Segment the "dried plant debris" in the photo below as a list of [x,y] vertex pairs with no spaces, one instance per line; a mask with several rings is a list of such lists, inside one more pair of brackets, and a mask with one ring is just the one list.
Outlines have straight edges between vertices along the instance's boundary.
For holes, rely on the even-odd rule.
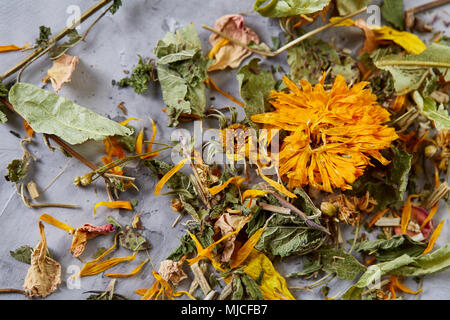
[[[89,10],[104,10],[83,35],[69,28],[53,37],[50,29],[42,25],[31,54],[1,76],[3,80],[19,71],[17,83],[0,83],[0,124],[10,126],[9,117],[23,118],[23,133],[29,137],[20,141],[24,156],[9,162],[5,179],[16,184],[18,194],[30,208],[49,204],[32,204],[25,194],[25,185],[32,200],[49,187],[41,190],[33,169],[46,164],[46,157],[38,160],[23,145],[42,146],[36,137],[43,133],[45,144],[54,150],[50,140],[91,171],[74,174],[73,192],[95,192],[104,181],[106,196],[85,209],[95,214],[98,207],[111,212],[102,226],[86,223],[76,229],[44,213],[39,220],[40,242],[34,249],[26,244],[8,252],[12,262],[30,264],[22,289],[0,289],[1,293],[20,293],[31,297],[45,297],[59,289],[62,266],[49,254],[42,220],[72,235],[72,244],[54,255],[80,259],[87,254],[91,257],[71,279],[88,276],[113,278],[105,290],[89,290],[87,300],[123,300],[128,298],[115,292],[116,278],[140,280],[143,285],[133,289],[129,299],[155,300],[180,298],[234,300],[295,300],[295,290],[308,290],[325,299],[365,299],[394,300],[421,293],[422,286],[408,288],[406,279],[442,272],[450,267],[449,245],[445,235],[449,217],[442,215],[449,198],[450,119],[449,115],[450,61],[450,40],[439,30],[430,41],[423,42],[421,33],[432,28],[415,15],[444,3],[439,0],[405,11],[403,0],[384,0],[381,6],[382,26],[357,17],[371,1],[256,0],[252,3],[257,15],[251,18],[236,13],[215,17],[215,27],[202,26],[209,32],[210,53],[204,52],[197,28],[193,23],[173,29],[154,45],[153,57],[139,55],[135,67],[113,85],[132,87],[142,101],[160,97],[171,128],[184,122],[209,118],[207,123],[219,136],[201,145],[178,134],[167,144],[163,137],[152,111],[123,100],[114,111],[129,117],[119,123],[102,116],[62,96],[19,80],[27,66],[43,56],[54,63],[47,75],[57,93],[71,78],[79,57],[66,55],[69,49],[83,45],[88,32],[103,16],[115,14],[123,2],[116,0]],[[84,157],[85,146],[74,151],[71,145],[84,144],[89,140],[103,141],[104,149],[93,162]],[[173,217],[167,226],[152,225],[144,214],[155,200],[166,204],[150,214]],[[361,34],[360,51],[342,48],[340,41],[350,29]],[[268,22],[267,18],[278,19],[280,27],[278,34],[261,35],[256,21]],[[231,103],[207,107],[207,97],[211,88],[222,94]],[[214,74],[240,91],[240,100],[218,87],[210,75]],[[321,31],[335,26],[343,36],[329,42],[323,39]],[[288,274],[279,273],[286,260],[303,263]],[[330,297],[336,281],[348,281],[348,289]],[[165,227],[164,241],[150,244],[152,233]],[[150,257],[155,249],[164,253],[157,270]],[[27,48],[13,45],[1,46],[0,53]],[[169,150],[178,158],[171,163],[162,151]],[[159,82],[153,95],[147,94],[151,82]],[[302,278],[303,286],[292,286],[292,278]],[[148,117],[152,128],[148,128],[138,117]],[[260,41],[272,37],[273,49]],[[189,281],[189,292],[176,289]],[[215,156],[222,156],[227,162],[218,165]],[[100,235],[108,244],[95,243]],[[315,21],[324,25],[312,30]],[[112,269],[121,263],[123,270]]]

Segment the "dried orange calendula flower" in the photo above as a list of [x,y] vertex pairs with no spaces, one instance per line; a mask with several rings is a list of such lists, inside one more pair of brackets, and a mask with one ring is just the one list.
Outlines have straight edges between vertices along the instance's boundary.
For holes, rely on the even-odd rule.
[[350,184],[363,174],[365,167],[370,164],[370,156],[385,165],[389,162],[380,154],[379,150],[387,148],[397,137],[394,129],[382,124],[389,122],[389,112],[378,105],[376,101],[376,96],[368,89],[364,89],[368,82],[360,82],[349,88],[346,83],[343,76],[337,75],[331,90],[325,91],[324,86],[324,76],[317,85],[313,86],[305,80],[300,80],[301,88],[296,85],[286,77],[282,78],[290,92],[271,92],[271,98],[275,111],[251,116],[252,121],[288,131],[290,133],[283,141],[279,155],[280,166],[279,171],[281,177],[288,182],[290,189],[308,184],[314,187],[331,193],[334,188],[351,189]]

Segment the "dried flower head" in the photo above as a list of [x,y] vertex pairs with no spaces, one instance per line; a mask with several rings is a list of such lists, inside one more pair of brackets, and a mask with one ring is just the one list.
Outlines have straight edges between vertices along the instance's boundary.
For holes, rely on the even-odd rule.
[[342,194],[336,195],[330,198],[328,202],[337,208],[337,216],[340,221],[343,221],[348,224],[354,225],[358,216],[360,212],[367,213],[372,211],[377,203],[367,192],[364,197],[351,196],[347,196]]
[[370,164],[370,156],[385,165],[389,163],[378,151],[387,148],[397,137],[394,129],[382,124],[388,121],[390,116],[389,112],[378,105],[376,101],[376,96],[368,89],[363,89],[369,82],[361,82],[354,85],[350,88],[346,84],[343,76],[338,74],[330,91],[324,89],[324,76],[318,84],[314,86],[304,80],[300,80],[301,89],[286,77],[282,78],[290,92],[271,92],[271,103],[276,111],[251,116],[252,121],[288,131],[289,135],[284,139],[279,156],[280,167],[279,172],[283,179],[288,181],[290,189],[308,184],[325,191],[332,192],[332,188],[351,189],[350,184],[363,174],[365,167]]

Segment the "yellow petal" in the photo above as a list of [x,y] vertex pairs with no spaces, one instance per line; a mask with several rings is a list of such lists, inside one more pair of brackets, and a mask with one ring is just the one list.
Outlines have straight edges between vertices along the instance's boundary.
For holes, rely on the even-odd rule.
[[229,43],[229,40],[224,38],[223,38],[218,42],[216,43],[210,51],[207,56],[207,58],[212,59],[213,59],[216,54],[219,50],[219,49]]
[[378,28],[372,28],[375,33],[375,38],[378,42],[378,40],[390,40],[394,42],[402,47],[408,52],[414,54],[419,54],[425,50],[426,46],[419,37],[414,34],[404,31],[398,31],[394,29],[387,26],[383,26]]
[[82,277],[85,276],[95,275],[100,273],[111,268],[120,263],[126,261],[132,261],[136,258],[137,251],[135,251],[133,255],[124,257],[114,258],[109,259],[104,261],[97,261],[94,263],[86,263],[81,270],[79,275]]
[[247,189],[249,190],[245,190],[242,195],[242,201],[246,201],[244,200],[248,198],[253,198],[263,196],[269,193],[270,193],[270,191],[254,189]]
[[432,207],[428,215],[420,227],[421,229],[427,225],[429,221],[431,221],[438,209],[438,203],[436,203],[435,206]]
[[96,203],[94,207],[94,216],[95,216],[97,208],[100,206],[106,206],[109,208],[114,208],[112,209],[118,208],[123,209],[132,210],[133,208],[130,201],[122,201],[118,200],[120,201],[102,202],[104,201]]
[[297,196],[288,190],[281,184],[271,179],[264,175],[260,169],[258,167],[258,172],[262,179],[265,181],[275,189],[284,195],[291,198],[297,198]]
[[135,150],[137,154],[141,154],[142,153],[143,145],[143,129],[144,131],[143,127],[140,131],[136,140],[136,145]]
[[[153,144],[157,133],[157,128],[155,122],[150,118],[152,125],[152,136],[151,140],[149,144],[146,152],[148,153],[152,151]],[[145,156],[142,156],[141,159],[145,159],[153,157],[158,155],[160,153],[156,152],[155,153],[149,154]]]
[[177,172],[184,166],[188,159],[183,159],[175,166],[164,175],[157,184],[155,188],[154,194],[157,195],[160,193],[165,183]]
[[4,45],[0,46],[0,52],[4,52],[15,51],[21,50],[26,48],[30,45],[28,42],[27,44],[21,47],[17,46],[13,44],[9,45]]
[[232,257],[230,264],[230,268],[233,269],[241,265],[247,258],[253,250],[255,245],[257,244],[264,230],[264,228],[260,228],[255,232],[253,234],[239,250],[236,255]]
[[401,230],[402,234],[406,234],[407,229],[411,216],[412,207],[411,206],[411,199],[414,198],[418,197],[418,195],[409,195],[404,205],[401,218]]
[[296,300],[289,291],[285,280],[275,269],[271,261],[261,252],[254,249],[250,254],[248,258],[248,263],[243,271],[255,280],[259,277],[262,271],[264,271],[260,287],[261,292],[266,300]]
[[56,227],[66,231],[72,234],[76,231],[75,230],[74,228],[69,226],[62,222],[47,214],[42,214],[39,219],[50,224]]
[[196,245],[198,254],[196,258],[190,259],[186,259],[190,266],[191,265],[195,263],[204,258],[208,258],[212,263],[214,268],[217,270],[224,271],[224,269],[220,267],[220,264],[215,260],[213,256],[212,251],[217,245],[226,239],[237,233],[242,229],[238,227],[238,229],[232,232],[227,234],[217,241],[205,248],[204,249],[194,234],[189,233],[189,234],[194,241]]
[[230,178],[225,182],[221,185],[208,188],[208,190],[212,196],[216,195],[217,194],[223,190],[231,183],[237,184],[238,185],[242,183],[245,179],[245,178],[239,176],[235,176],[235,177]]
[[436,228],[431,236],[426,249],[424,250],[422,254],[425,254],[429,252],[433,249],[434,245],[438,238],[442,230],[445,220],[444,218]]
[[126,277],[130,277],[138,273],[142,268],[149,260],[150,259],[147,259],[143,261],[142,260],[141,264],[134,269],[129,273],[128,274],[112,273],[106,273],[105,276],[110,277],[122,277],[120,278]]
[[120,124],[125,126],[126,125],[131,121],[133,120],[138,121],[140,121],[140,119],[135,118],[131,117],[121,122],[120,123]]

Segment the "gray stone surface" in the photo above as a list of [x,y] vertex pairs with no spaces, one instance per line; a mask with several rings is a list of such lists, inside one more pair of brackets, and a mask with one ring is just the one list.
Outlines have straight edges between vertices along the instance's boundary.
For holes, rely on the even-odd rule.
[[[91,31],[85,42],[70,50],[69,54],[79,56],[80,61],[70,83],[64,86],[60,94],[107,117],[117,120],[126,119],[116,105],[123,100],[130,116],[142,119],[153,118],[157,123],[158,130],[157,141],[168,142],[173,129],[167,127],[167,117],[161,110],[164,106],[158,86],[152,86],[145,95],[136,95],[132,89],[119,89],[111,84],[111,80],[123,78],[123,69],[131,70],[137,61],[136,53],[152,58],[154,45],[167,32],[191,22],[195,23],[206,54],[210,47],[207,40],[210,33],[200,28],[201,24],[213,25],[216,18],[226,14],[247,12],[246,23],[255,30],[266,43],[271,44],[271,37],[281,33],[277,23],[251,12],[253,1],[229,0],[225,1],[183,0],[124,0],[124,5],[115,16],[108,15]],[[32,164],[31,174],[26,180],[34,180],[42,190],[67,163],[67,169],[57,181],[39,200],[43,202],[77,203],[81,209],[28,209],[17,195],[13,184],[0,179],[0,288],[21,288],[28,266],[15,260],[9,255],[9,251],[26,244],[33,247],[39,242],[38,219],[42,213],[47,213],[76,228],[84,223],[103,224],[106,217],[111,215],[123,224],[130,224],[135,213],[143,210],[142,221],[146,229],[144,233],[154,247],[148,252],[157,270],[160,263],[178,243],[178,238],[183,234],[183,226],[180,222],[174,229],[170,227],[177,215],[169,208],[170,197],[160,196],[155,198],[153,191],[156,181],[146,168],[131,165],[126,172],[136,177],[140,192],[131,190],[121,195],[122,199],[138,199],[138,204],[135,212],[112,210],[102,207],[93,217],[93,207],[96,202],[108,200],[101,180],[90,188],[76,188],[72,182],[75,177],[88,171],[78,160],[66,158],[60,151],[52,152],[44,145],[41,134],[37,135],[28,149],[40,160]],[[32,43],[37,36],[39,25],[50,26],[54,34],[63,28],[69,15],[65,10],[71,5],[78,5],[83,13],[94,1],[56,0],[39,1],[17,0],[2,2],[0,13],[1,44],[23,45],[27,41]],[[102,274],[81,279],[79,288],[70,289],[67,280],[83,263],[70,255],[71,235],[46,223],[45,230],[50,250],[62,266],[62,285],[47,299],[85,299],[85,290],[102,290],[110,280]],[[19,141],[10,131],[18,132],[21,137],[25,136],[22,121],[8,113],[9,119],[7,124],[0,126],[0,167],[4,169],[11,160],[22,156]],[[426,277],[421,298],[436,299],[450,299],[449,271]],[[151,266],[149,263],[136,277],[118,280],[117,292],[134,299],[140,298],[132,292],[138,288],[149,287],[152,283]],[[356,54],[363,38],[360,31],[350,28],[330,30],[320,36],[326,39],[334,39],[338,47],[352,48]],[[51,63],[49,59],[43,58],[31,65],[22,76],[22,80],[39,85]],[[238,97],[238,85],[233,72],[214,72],[213,77],[219,87]],[[87,158],[98,163],[105,150],[101,142],[90,142],[74,148]],[[89,242],[82,258],[86,261],[90,260],[98,247],[111,247],[112,236],[101,236]],[[276,267],[282,275],[298,269],[302,266],[298,257],[276,262]],[[0,72],[4,71],[27,54],[18,52],[0,54]],[[114,268],[114,272],[128,273],[146,257],[145,253],[140,253],[135,261],[120,264]],[[219,107],[230,105],[229,101],[212,91],[207,91],[208,101]],[[303,291],[293,292],[298,299],[321,299],[320,293],[317,289],[313,292]],[[332,281],[330,297],[349,287],[350,282]],[[432,26],[441,30],[445,29],[441,20],[448,20],[450,7],[436,10],[442,19]],[[441,245],[449,240],[449,225],[447,222],[437,245]],[[146,125],[147,136],[151,136],[151,125],[145,120],[134,124],[139,128]],[[264,64],[284,64],[285,54]],[[0,299],[25,299],[20,295],[4,294]],[[436,215],[436,221],[449,217],[444,209]],[[120,248],[113,256],[126,256],[131,252]],[[407,8],[427,1],[406,1]],[[304,285],[303,280],[289,280],[289,285]],[[160,158],[170,161],[169,153],[163,153]],[[431,21],[432,14],[423,14],[425,21]],[[205,127],[215,126],[216,122],[206,122]],[[80,27],[82,33],[92,19]],[[180,287],[185,289],[189,281],[184,281]],[[414,289],[417,285],[411,281],[407,283]],[[317,20],[312,27],[323,23]],[[48,84],[46,89],[53,90]]]

